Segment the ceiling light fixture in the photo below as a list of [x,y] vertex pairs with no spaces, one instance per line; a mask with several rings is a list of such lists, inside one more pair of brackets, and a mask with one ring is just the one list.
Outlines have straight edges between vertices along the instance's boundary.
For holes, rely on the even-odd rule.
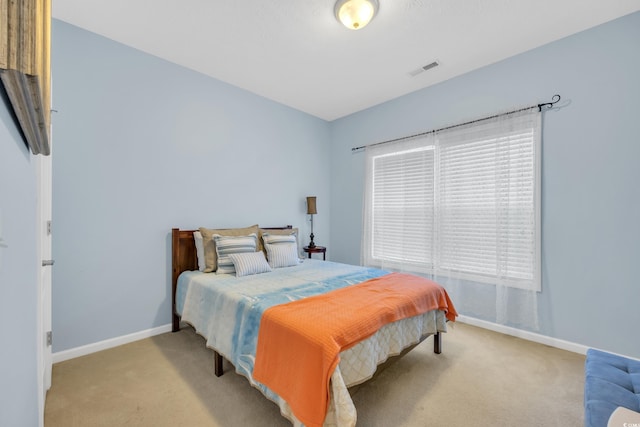
[[373,19],[379,8],[378,0],[338,0],[335,5],[334,11],[337,19],[346,27],[353,30],[357,30],[364,27]]

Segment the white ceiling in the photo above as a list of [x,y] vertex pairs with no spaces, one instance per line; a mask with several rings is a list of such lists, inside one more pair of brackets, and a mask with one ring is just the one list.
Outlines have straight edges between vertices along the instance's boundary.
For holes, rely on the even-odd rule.
[[[333,16],[334,0],[53,0],[53,17],[88,30],[326,120],[330,121],[434,84],[630,13],[640,10],[640,0],[381,0],[378,14],[368,26],[358,31],[347,30]],[[437,59],[442,65],[411,78],[409,73]]]

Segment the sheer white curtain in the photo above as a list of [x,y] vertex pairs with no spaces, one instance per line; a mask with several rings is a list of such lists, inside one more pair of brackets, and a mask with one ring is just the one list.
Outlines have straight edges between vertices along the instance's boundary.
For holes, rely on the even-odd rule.
[[367,147],[362,256],[363,264],[396,271],[407,271],[431,277],[447,289],[459,313],[495,323],[538,331],[537,297],[540,285],[540,114],[536,108],[502,115],[396,142]]

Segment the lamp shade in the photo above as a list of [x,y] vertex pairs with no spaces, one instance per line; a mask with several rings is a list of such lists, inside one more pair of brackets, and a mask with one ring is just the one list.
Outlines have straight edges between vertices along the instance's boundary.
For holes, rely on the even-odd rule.
[[317,214],[316,202],[316,198],[315,196],[311,196],[306,198],[307,200],[307,214]]
[[373,18],[379,9],[378,0],[338,0],[335,5],[334,10],[337,19],[345,26],[350,29],[355,30],[360,29],[367,25]]

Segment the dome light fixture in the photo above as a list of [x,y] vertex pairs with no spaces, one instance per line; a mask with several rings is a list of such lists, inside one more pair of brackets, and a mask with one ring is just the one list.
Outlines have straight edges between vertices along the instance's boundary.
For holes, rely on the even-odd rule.
[[353,30],[357,30],[366,26],[373,18],[376,14],[379,8],[378,0],[338,0],[335,5],[334,11],[337,19],[346,27]]

